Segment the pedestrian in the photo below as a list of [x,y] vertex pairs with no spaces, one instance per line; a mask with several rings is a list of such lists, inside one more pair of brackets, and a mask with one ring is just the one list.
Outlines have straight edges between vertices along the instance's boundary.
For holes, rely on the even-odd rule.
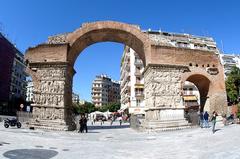
[[223,117],[223,120],[222,120],[225,127],[227,124],[227,115],[225,114],[221,117]]
[[88,133],[87,123],[87,119],[84,114],[83,119],[83,132],[85,130],[86,133]]
[[205,128],[209,128],[209,115],[207,111],[206,110],[203,116],[204,120],[204,126]]
[[203,127],[204,117],[203,116],[203,112],[200,112],[199,117],[199,124],[202,129]]
[[112,126],[114,120],[112,116],[110,120],[110,125]]
[[122,116],[120,116],[119,119],[120,127],[122,124]]
[[211,122],[212,120],[212,126],[213,124],[212,128],[212,132],[215,133],[215,129],[216,121],[217,114],[216,111],[213,111],[212,117]]
[[79,133],[83,133],[84,125],[84,121],[83,116],[81,116],[79,122],[80,127],[78,133],[81,132]]

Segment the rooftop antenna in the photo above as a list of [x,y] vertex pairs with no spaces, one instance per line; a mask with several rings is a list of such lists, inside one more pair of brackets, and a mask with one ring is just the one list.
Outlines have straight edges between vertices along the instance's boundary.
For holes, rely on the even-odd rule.
[[224,54],[224,52],[223,41],[221,39],[221,49]]

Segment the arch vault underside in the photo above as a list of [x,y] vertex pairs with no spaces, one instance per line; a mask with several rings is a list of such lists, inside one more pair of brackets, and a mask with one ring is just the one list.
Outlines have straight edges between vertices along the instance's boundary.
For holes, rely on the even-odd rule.
[[[190,79],[197,80],[193,78],[195,74],[199,74],[209,79],[209,89],[207,94],[210,104],[210,111],[216,110],[220,113],[225,113],[227,104],[223,72],[223,68],[216,54],[210,51],[187,49],[161,45],[155,42],[149,38],[148,33],[141,31],[138,26],[118,22],[106,21],[83,24],[81,28],[73,32],[56,36],[50,37],[47,43],[41,44],[33,48],[29,48],[25,55],[28,65],[28,73],[33,77],[34,89],[34,100],[33,109],[34,119],[30,124],[36,127],[57,129],[62,130],[71,130],[75,128],[75,125],[72,112],[72,101],[71,97],[72,91],[72,80],[75,72],[73,68],[74,63],[81,51],[90,45],[99,42],[110,41],[122,43],[134,49],[143,61],[145,66],[144,77],[146,117],[143,127],[146,129],[162,129],[170,127],[187,127],[189,126],[183,116],[183,107],[181,103],[182,99],[182,86],[183,82]],[[209,62],[213,67],[204,68],[189,66],[189,62],[207,65]],[[196,83],[203,84],[199,81],[193,81]]]

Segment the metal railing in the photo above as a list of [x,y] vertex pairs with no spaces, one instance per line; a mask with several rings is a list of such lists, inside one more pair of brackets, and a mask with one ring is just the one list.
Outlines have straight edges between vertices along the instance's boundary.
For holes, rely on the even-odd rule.
[[33,114],[31,112],[17,111],[17,117],[20,122],[26,122],[31,120],[32,118],[33,120]]

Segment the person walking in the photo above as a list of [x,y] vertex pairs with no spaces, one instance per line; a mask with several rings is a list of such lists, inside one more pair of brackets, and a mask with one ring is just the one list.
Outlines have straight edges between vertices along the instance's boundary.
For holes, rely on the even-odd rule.
[[83,119],[83,132],[85,130],[86,133],[88,133],[87,123],[87,119],[84,114]]
[[211,122],[212,120],[212,126],[213,124],[212,128],[212,132],[215,133],[215,129],[216,121],[217,114],[216,111],[213,111],[212,118]]
[[123,120],[121,115],[118,119],[121,127],[122,124],[122,120]]
[[206,110],[203,116],[204,120],[204,126],[205,128],[209,128],[209,115],[207,111]]
[[83,116],[81,116],[79,122],[80,127],[78,132],[79,134],[79,132],[82,133],[84,128],[84,123]]

